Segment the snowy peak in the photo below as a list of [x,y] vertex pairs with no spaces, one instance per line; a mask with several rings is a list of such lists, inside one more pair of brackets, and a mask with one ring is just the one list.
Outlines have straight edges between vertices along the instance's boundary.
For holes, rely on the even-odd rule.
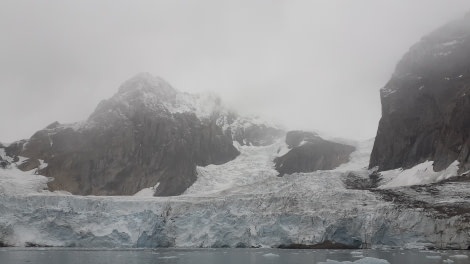
[[196,94],[181,92],[175,89],[163,79],[147,73],[140,73],[122,84],[118,91],[112,98],[102,101],[98,106],[87,122],[80,126],[90,128],[95,126],[110,127],[118,123],[126,122],[130,120],[144,112],[163,117],[170,118],[174,118],[179,114],[193,114],[202,122],[214,123],[221,128],[224,133],[231,135],[233,140],[238,142],[242,145],[267,145],[271,144],[284,135],[284,131],[278,126],[270,124],[258,118],[254,117],[241,116],[224,105],[221,98],[217,95],[211,92]]
[[174,100],[169,101],[164,104],[165,108],[172,114],[177,113],[182,113],[189,112],[193,113],[200,119],[206,119],[211,118],[220,113],[224,113],[228,111],[223,105],[220,97],[214,93],[208,92],[197,94],[183,93],[181,92],[176,94]]
[[149,73],[140,73],[126,81],[120,86],[116,97],[121,98],[131,98],[136,96],[145,98],[149,99],[162,100],[166,100],[174,98],[177,92],[170,84],[160,77],[154,76]]
[[207,119],[217,116],[221,113],[229,112],[221,104],[221,99],[218,95],[211,93],[192,94],[176,90],[170,84],[160,77],[156,77],[148,73],[140,73],[123,83],[116,94],[109,99],[101,102],[90,117],[89,121],[96,123],[97,119],[104,119],[104,117],[114,120],[122,118],[131,118],[138,112],[152,112],[157,115],[170,117],[174,114],[189,113],[195,114],[200,120]]
[[112,100],[125,105],[131,105],[142,104],[149,109],[168,112],[172,114],[179,113],[194,113],[200,119],[204,119],[212,117],[216,113],[228,111],[222,105],[220,97],[213,93],[207,92],[199,94],[192,94],[178,91],[162,78],[154,76],[148,73],[140,73],[125,82],[121,85],[117,94],[113,96]]

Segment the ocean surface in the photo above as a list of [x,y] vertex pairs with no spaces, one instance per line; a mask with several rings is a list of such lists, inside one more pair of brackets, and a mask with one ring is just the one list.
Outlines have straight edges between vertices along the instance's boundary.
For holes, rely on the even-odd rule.
[[26,263],[49,264],[129,264],[133,263],[144,264],[150,263],[195,264],[242,264],[255,263],[264,264],[287,263],[291,264],[318,263],[355,263],[359,264],[380,263],[402,264],[409,263],[415,264],[420,263],[452,263],[457,264],[470,263],[470,251],[428,251],[406,250],[292,250],[270,249],[187,249],[123,250],[52,248],[0,248],[0,264],[13,264]]

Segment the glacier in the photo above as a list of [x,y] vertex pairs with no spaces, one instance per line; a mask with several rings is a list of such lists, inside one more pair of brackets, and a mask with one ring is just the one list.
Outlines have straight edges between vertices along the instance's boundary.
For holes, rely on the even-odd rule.
[[360,248],[444,248],[467,249],[470,245],[470,205],[468,201],[470,185],[468,181],[450,180],[435,184],[366,189],[355,186],[350,182],[365,182],[369,180],[368,162],[373,140],[358,143],[349,163],[332,170],[307,173],[299,173],[278,177],[272,159],[285,151],[286,145],[282,140],[268,146],[237,146],[241,154],[236,159],[225,164],[198,167],[198,180],[183,195],[170,197],[154,197],[142,195],[132,196],[76,196],[63,192],[51,192],[45,189],[48,178],[29,172],[21,172],[14,166],[0,170],[0,244],[7,246],[39,246],[121,248],[188,247],[276,247],[282,245],[299,244],[312,245],[330,241]]

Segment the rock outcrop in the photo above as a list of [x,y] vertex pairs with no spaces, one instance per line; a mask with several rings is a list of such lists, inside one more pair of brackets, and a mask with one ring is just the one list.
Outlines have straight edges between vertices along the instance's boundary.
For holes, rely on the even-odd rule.
[[434,161],[434,170],[439,171],[446,168],[455,160],[460,161],[460,172],[470,170],[470,21],[468,17],[449,23],[426,36],[409,50],[397,65],[396,70],[391,79],[381,90],[382,115],[370,161],[369,168],[377,167],[379,171],[400,168],[408,168],[428,160]]
[[126,82],[120,87],[119,92],[110,99],[102,101],[86,121],[70,125],[63,125],[56,122],[37,132],[27,141],[21,141],[10,145],[5,151],[11,156],[21,155],[30,159],[24,166],[25,170],[38,166],[38,159],[43,160],[48,165],[38,173],[55,179],[49,183],[50,190],[65,190],[74,194],[87,195],[131,195],[144,188],[157,186],[155,194],[159,196],[178,195],[188,188],[196,179],[196,166],[204,166],[210,164],[220,164],[234,159],[239,153],[232,143],[232,135],[217,124],[216,107],[201,114],[191,99],[199,99],[199,97],[179,92],[161,79],[147,74],[140,74]]
[[291,131],[287,133],[286,142],[291,151],[280,157],[278,157],[274,160],[276,169],[281,175],[299,172],[312,172],[318,170],[330,170],[335,168],[344,163],[348,162],[350,154],[355,150],[355,147],[330,141],[325,140],[313,133],[301,131]]

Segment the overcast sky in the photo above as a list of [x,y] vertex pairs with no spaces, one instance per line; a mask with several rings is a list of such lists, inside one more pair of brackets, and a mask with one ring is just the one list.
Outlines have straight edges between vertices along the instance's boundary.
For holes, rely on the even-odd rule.
[[312,0],[308,1],[252,0],[240,1],[207,0],[129,1],[71,0],[43,1],[0,0],[0,111],[2,119],[0,125],[0,141],[9,142],[29,137],[36,131],[55,121],[66,123],[84,120],[90,115],[100,100],[112,97],[122,82],[140,72],[148,72],[164,78],[178,90],[189,92],[213,91],[221,96],[224,102],[243,113],[255,114],[278,122],[291,129],[315,129],[334,136],[356,139],[365,139],[375,136],[380,113],[379,89],[385,85],[402,55],[425,34],[449,21],[460,17],[470,10],[470,0]]

